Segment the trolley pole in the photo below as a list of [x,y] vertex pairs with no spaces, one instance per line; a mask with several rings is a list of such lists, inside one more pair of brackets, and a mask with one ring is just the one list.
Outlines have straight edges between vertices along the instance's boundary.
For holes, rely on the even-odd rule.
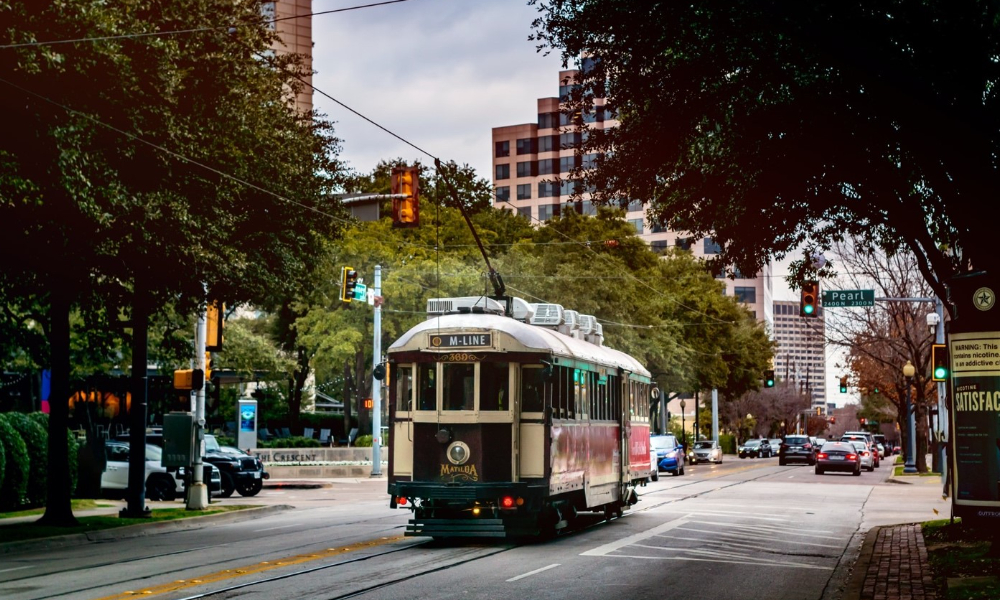
[[[374,370],[381,362],[381,304],[377,299],[374,303],[373,330],[374,335],[373,344],[373,366],[372,389],[373,410],[372,421],[373,425],[372,448],[372,477],[380,477],[381,453],[381,380],[374,378]],[[374,274],[374,297],[378,299],[381,295],[381,266],[376,264]]]

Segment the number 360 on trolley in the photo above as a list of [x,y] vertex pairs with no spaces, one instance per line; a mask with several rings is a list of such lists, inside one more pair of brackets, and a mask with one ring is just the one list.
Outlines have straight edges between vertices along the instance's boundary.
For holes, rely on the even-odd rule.
[[646,481],[653,471],[649,448],[650,374],[634,357],[603,346],[602,327],[592,315],[581,315],[556,304],[530,304],[518,298],[506,298],[507,306],[489,296],[429,299],[428,318],[402,335],[387,351],[390,363],[389,416],[392,440],[388,476],[389,506],[413,511],[405,535],[447,537],[513,537],[547,535],[571,525],[578,512],[601,512],[609,519],[638,501],[634,487]]

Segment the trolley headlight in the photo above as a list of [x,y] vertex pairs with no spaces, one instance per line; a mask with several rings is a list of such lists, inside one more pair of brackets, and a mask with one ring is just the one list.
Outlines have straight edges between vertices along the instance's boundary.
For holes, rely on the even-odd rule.
[[470,453],[468,445],[460,441],[455,441],[448,446],[447,451],[447,458],[452,464],[461,465],[468,461],[470,457]]

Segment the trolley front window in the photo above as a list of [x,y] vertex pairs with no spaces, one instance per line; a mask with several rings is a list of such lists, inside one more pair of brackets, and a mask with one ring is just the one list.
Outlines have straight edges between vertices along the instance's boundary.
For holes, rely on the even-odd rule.
[[393,370],[394,386],[396,401],[396,412],[407,412],[411,410],[412,406],[413,378],[413,365],[409,364],[396,365]]
[[419,363],[418,368],[418,410],[427,411],[432,411],[436,410],[436,399],[437,395],[436,382],[436,363]]
[[457,363],[444,363],[442,367],[443,395],[443,410],[447,411],[468,410],[474,410],[475,390],[475,364]]
[[480,402],[479,411],[505,411],[510,409],[509,374],[509,363],[503,362],[499,363],[484,362],[480,364]]

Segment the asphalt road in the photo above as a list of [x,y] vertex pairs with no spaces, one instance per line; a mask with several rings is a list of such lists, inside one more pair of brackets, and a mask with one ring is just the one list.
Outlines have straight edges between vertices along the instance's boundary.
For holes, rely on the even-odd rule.
[[0,596],[6,600],[154,598],[158,600],[235,597],[317,599],[346,598],[600,598],[825,599],[835,598],[860,531],[877,524],[932,519],[931,507],[946,508],[935,488],[888,483],[889,465],[859,477],[837,474],[816,476],[810,466],[778,466],[777,459],[727,459],[723,464],[688,466],[683,477],[662,476],[640,490],[642,500],[622,518],[605,523],[588,514],[578,531],[549,540],[526,544],[476,542],[443,544],[401,536],[410,512],[389,509],[384,480],[339,481],[322,490],[266,489],[256,498],[234,498],[223,502],[288,505],[295,507],[258,518],[200,528],[50,550],[0,556]]

